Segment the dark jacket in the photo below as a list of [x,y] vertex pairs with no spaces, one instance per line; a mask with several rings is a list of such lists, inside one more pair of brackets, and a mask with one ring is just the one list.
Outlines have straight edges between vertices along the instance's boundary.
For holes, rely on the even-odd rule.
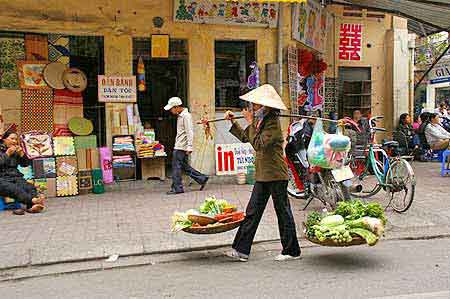
[[272,112],[265,116],[262,123],[258,129],[256,128],[256,120],[244,130],[240,126],[236,121],[230,129],[231,133],[243,142],[250,142],[256,152],[255,166],[256,170],[255,179],[259,182],[266,182],[288,180],[287,164],[284,157],[284,152],[283,148],[284,140],[279,119],[277,115]]
[[19,165],[25,167],[30,165],[30,161],[25,155],[21,158],[16,152],[11,156],[6,155],[7,148],[4,144],[0,144],[0,179],[11,179],[19,177],[23,177],[23,175],[17,168]]
[[410,125],[403,124],[399,124],[398,130],[404,134],[404,135],[408,137],[408,139],[412,139],[415,134],[413,127]]

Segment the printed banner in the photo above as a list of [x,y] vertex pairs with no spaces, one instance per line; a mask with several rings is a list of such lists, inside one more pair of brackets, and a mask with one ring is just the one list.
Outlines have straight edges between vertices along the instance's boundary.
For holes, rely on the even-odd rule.
[[362,61],[362,24],[340,24],[339,41],[339,59],[349,61]]
[[437,64],[432,70],[429,74],[428,77],[430,81],[431,84],[436,84],[441,83],[450,82],[450,59]]
[[174,0],[174,21],[196,23],[219,24],[240,25],[269,27],[273,28],[277,27],[278,15],[278,10],[279,4],[267,1],[243,1],[211,0]]
[[253,165],[255,160],[253,147],[248,143],[237,143],[235,144],[216,144],[215,148],[216,170],[216,175],[234,175],[240,173],[246,173],[248,165]]
[[322,53],[326,52],[327,33],[332,24],[332,16],[316,1],[308,0],[307,2],[296,4],[292,11],[292,38]]
[[98,96],[99,102],[136,102],[137,95],[136,88],[136,76],[115,76],[111,77],[102,75],[98,75]]

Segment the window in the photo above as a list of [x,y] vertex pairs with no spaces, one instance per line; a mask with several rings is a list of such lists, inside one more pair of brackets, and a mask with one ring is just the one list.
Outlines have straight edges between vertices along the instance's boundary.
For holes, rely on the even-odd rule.
[[244,94],[248,91],[247,84],[247,79],[251,71],[250,66],[252,62],[256,61],[256,41],[215,41],[215,102],[216,108],[228,109],[231,108],[239,108],[243,107],[243,103],[239,98],[240,95]]
[[372,93],[371,88],[371,69],[362,67],[340,67],[339,70],[340,92],[339,111],[340,117],[351,116],[353,115],[353,111],[358,110],[365,116],[369,115],[371,111],[371,97]]

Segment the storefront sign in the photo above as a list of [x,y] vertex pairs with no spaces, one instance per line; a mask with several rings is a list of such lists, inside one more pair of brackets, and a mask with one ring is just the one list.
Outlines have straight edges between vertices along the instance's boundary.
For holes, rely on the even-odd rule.
[[294,39],[322,53],[326,52],[327,32],[331,25],[332,19],[329,13],[324,10],[318,1],[311,0],[304,3],[296,4],[292,11],[292,34]]
[[450,60],[448,60],[435,66],[429,74],[429,79],[431,84],[435,84],[439,83],[450,82]]
[[129,76],[125,77],[121,76],[112,76],[112,77],[100,75],[98,77],[98,96],[99,102],[136,102],[136,76]]
[[240,25],[270,27],[275,28],[277,25],[279,4],[274,2],[264,1],[240,1],[214,0],[174,0],[174,20],[178,22],[183,22],[207,24],[219,24]]
[[215,148],[216,170],[216,175],[234,175],[238,173],[246,173],[248,165],[253,165],[254,161],[254,151],[252,146],[248,143],[237,143],[235,144],[217,144]]
[[363,26],[360,24],[340,24],[339,43],[339,59],[349,61],[361,61],[362,57],[362,36]]

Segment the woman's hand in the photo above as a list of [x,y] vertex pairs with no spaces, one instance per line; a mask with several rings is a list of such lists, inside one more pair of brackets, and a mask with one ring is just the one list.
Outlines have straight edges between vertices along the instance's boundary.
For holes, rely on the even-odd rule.
[[12,156],[16,151],[16,146],[12,146],[8,148],[6,152],[6,153],[8,156]]
[[248,123],[248,124],[252,124],[253,122],[253,113],[249,111],[249,110],[245,108],[245,109],[242,110],[242,114],[244,118],[245,118]]
[[23,147],[17,146],[16,148],[16,152],[18,153],[20,157],[23,157],[24,156],[24,152],[22,148]]
[[224,115],[224,117],[226,120],[230,120],[233,124],[235,120],[234,119],[235,116],[233,112],[229,110],[227,110]]

